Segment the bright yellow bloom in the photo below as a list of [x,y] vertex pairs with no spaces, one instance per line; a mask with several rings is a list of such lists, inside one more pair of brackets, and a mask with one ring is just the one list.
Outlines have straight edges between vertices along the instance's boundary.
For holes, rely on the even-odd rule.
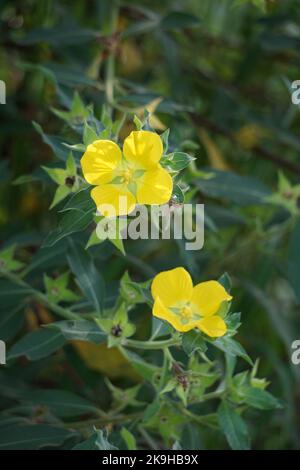
[[133,211],[136,204],[163,204],[168,202],[172,194],[173,184],[171,176],[159,163],[163,153],[163,147],[162,142],[158,134],[148,131],[132,131],[129,136],[125,139],[123,147],[123,156],[118,144],[108,140],[97,140],[88,146],[81,160],[81,164],[84,177],[88,183],[97,186],[91,190],[91,196],[101,214],[109,217],[109,206],[113,206],[116,215],[126,215]]
[[167,321],[177,330],[181,332],[186,332],[192,329],[197,328],[211,337],[219,337],[224,335],[227,331],[227,327],[224,321],[217,313],[223,302],[232,300],[232,298],[220,283],[213,280],[200,283],[193,287],[192,279],[187,271],[184,268],[180,267],[171,270],[162,272],[156,275],[152,283],[151,290],[154,300],[153,315],[159,318]]

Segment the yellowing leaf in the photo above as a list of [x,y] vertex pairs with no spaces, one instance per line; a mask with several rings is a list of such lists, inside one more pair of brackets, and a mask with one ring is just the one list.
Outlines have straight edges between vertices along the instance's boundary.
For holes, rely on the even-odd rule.
[[112,348],[108,349],[105,344],[97,344],[75,340],[71,342],[81,357],[89,368],[102,373],[111,379],[114,379],[122,377],[126,377],[136,381],[140,381],[140,376],[136,373],[128,361],[122,355],[117,348]]
[[198,133],[199,138],[206,150],[210,163],[212,167],[221,170],[227,170],[230,168],[225,159],[221,151],[220,150],[213,141],[205,130],[199,128]]
[[254,147],[259,144],[261,139],[265,133],[265,131],[261,129],[257,126],[254,124],[250,124],[242,127],[235,133],[235,138],[238,143],[243,147],[250,150]]

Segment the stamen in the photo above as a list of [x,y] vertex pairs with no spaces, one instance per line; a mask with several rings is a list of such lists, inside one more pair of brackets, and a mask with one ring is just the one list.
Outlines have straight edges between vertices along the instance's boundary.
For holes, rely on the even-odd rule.
[[122,182],[127,183],[125,184],[129,184],[132,178],[133,174],[132,170],[128,169],[125,169],[122,173]]
[[189,320],[192,318],[192,314],[193,314],[192,310],[190,306],[187,305],[182,308],[180,313],[183,318]]

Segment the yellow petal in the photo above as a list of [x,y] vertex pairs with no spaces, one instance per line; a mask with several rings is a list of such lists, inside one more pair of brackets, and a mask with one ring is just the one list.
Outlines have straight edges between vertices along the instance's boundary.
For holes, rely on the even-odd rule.
[[168,202],[172,194],[173,186],[173,181],[171,177],[168,172],[159,165],[158,165],[153,169],[147,170],[137,181],[137,200],[139,204],[164,204]]
[[97,140],[88,146],[84,154],[81,159],[81,164],[84,178],[89,184],[95,185],[104,184],[110,182],[113,178],[113,170],[120,164],[122,157],[121,151],[117,144],[108,140]]
[[232,299],[232,296],[229,295],[224,288],[219,282],[213,280],[209,281],[200,283],[194,287],[193,292],[191,303],[195,306],[197,313],[203,316],[210,316],[215,314],[219,309],[223,301],[228,301]]
[[197,327],[210,337],[219,337],[223,336],[226,332],[227,331],[227,327],[223,319],[217,315],[215,315],[208,317],[204,318],[199,323],[198,321]]
[[148,131],[132,131],[129,136],[125,139],[123,147],[123,151],[125,158],[129,161],[134,163],[137,167],[142,168],[148,168],[157,164],[162,156],[163,151],[163,147],[161,139],[158,134]]
[[165,320],[173,326],[177,331],[181,332],[185,332],[189,331],[197,326],[199,322],[193,322],[185,324],[181,323],[180,321],[180,317],[174,313],[164,305],[161,301],[159,297],[158,296],[155,300],[153,308],[153,315],[158,318]]
[[192,280],[188,272],[182,267],[179,267],[174,269],[162,272],[155,276],[152,283],[151,290],[152,295],[155,300],[158,296],[161,301],[166,307],[170,307],[175,306],[178,302],[182,302],[186,303],[190,300],[193,292]]
[[95,203],[99,212],[106,217],[114,217],[120,215],[126,215],[133,211],[135,207],[135,199],[133,195],[128,191],[124,185],[120,186],[106,184],[102,186],[98,186],[92,189],[91,196]]

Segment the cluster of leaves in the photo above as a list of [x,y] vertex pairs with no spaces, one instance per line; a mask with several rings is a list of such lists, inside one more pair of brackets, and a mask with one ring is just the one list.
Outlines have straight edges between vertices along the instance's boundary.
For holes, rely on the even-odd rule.
[[[8,343],[7,366],[0,369],[0,448],[134,449],[171,447],[189,449],[232,447],[236,449],[249,448],[251,435],[254,447],[299,447],[296,385],[300,383],[299,369],[289,364],[290,347],[299,324],[300,275],[299,230],[298,108],[290,103],[290,81],[297,78],[298,56],[297,2],[246,1],[216,0],[190,1],[178,12],[178,2],[150,2],[126,4],[101,0],[93,11],[78,0],[71,7],[62,2],[37,2],[34,15],[31,0],[11,6],[3,2],[1,16],[4,44],[0,56],[8,88],[9,105],[1,108],[9,141],[1,136],[1,151],[10,157],[1,163],[1,219],[4,246],[0,256],[0,339]],[[162,162],[175,179],[173,199],[177,202],[205,202],[205,249],[198,252],[186,252],[182,241],[100,241],[95,235],[95,207],[79,169],[79,160],[86,146],[98,137],[122,141],[131,130],[133,120],[135,127],[150,126],[161,133],[165,148]],[[218,278],[222,272],[230,272],[234,283],[234,312],[224,312],[230,332],[216,341],[194,331],[180,336],[151,315],[150,280],[156,272],[179,265],[186,266],[196,280]],[[254,356],[260,355],[262,374],[270,378],[275,395],[284,398],[285,406],[265,389],[269,383],[257,377],[257,361],[254,365],[241,344]],[[229,288],[227,275],[219,279]],[[38,123],[32,130],[28,117]],[[244,312],[241,325],[239,311]],[[167,125],[173,130],[168,137]]]
[[[34,289],[24,278],[23,264],[14,259],[14,246],[4,250],[0,255],[2,276],[7,279],[12,289],[24,289],[30,300],[34,299],[65,320],[52,321],[18,340],[10,349],[8,355],[9,366],[24,355],[30,361],[43,360],[63,347],[65,342],[76,341],[106,344],[108,349],[116,347],[144,382],[130,389],[118,389],[106,379],[106,383],[112,395],[111,409],[106,413],[94,403],[60,390],[50,390],[34,395],[30,402],[38,406],[47,406],[41,418],[46,427],[55,419],[57,425],[70,430],[70,437],[63,434],[64,438],[77,439],[72,428],[79,424],[62,420],[90,413],[91,418],[78,425],[93,434],[87,441],[77,444],[75,448],[99,449],[97,427],[94,432],[92,426],[103,423],[109,424],[110,419],[122,422],[133,419],[129,429],[123,426],[119,437],[128,448],[136,448],[136,432],[142,425],[144,433],[158,431],[166,446],[180,445],[182,428],[188,422],[194,422],[223,431],[232,449],[249,449],[250,439],[246,425],[241,416],[241,412],[253,407],[260,410],[280,408],[280,404],[265,388],[268,382],[255,378],[257,363],[252,370],[234,374],[237,356],[254,365],[241,345],[233,338],[240,324],[240,313],[229,313],[228,306],[221,306],[218,314],[224,317],[228,327],[227,335],[214,341],[196,330],[180,335],[162,321],[152,317],[150,337],[143,340],[129,339],[137,333],[135,323],[130,320],[131,313],[139,303],[151,306],[150,281],[142,283],[132,281],[127,271],[123,276],[111,307],[105,307],[105,283],[87,249],[104,242],[92,231],[85,249],[82,243],[95,219],[95,208],[91,202],[87,185],[78,174],[77,162],[72,153],[65,153],[66,168],[55,167],[43,169],[58,186],[50,209],[63,201],[62,217],[57,228],[48,235],[40,252],[50,254],[48,250],[68,239],[67,257],[69,268],[75,277],[79,292],[71,290],[69,270],[52,277],[45,274],[43,292]],[[82,152],[92,142],[101,138],[118,139],[115,129],[120,129],[120,122],[113,123],[107,115],[99,122],[90,107],[88,115],[79,96],[75,94],[69,112],[56,112],[72,127],[76,117],[76,131],[82,133],[83,143],[65,144],[65,146]],[[164,153],[161,164],[178,180],[180,171],[189,165],[195,159],[183,152],[169,152],[169,132],[165,131],[161,137],[164,143]],[[209,358],[206,353],[213,346],[224,353],[226,358],[225,371],[220,366],[219,361]],[[162,350],[163,360],[158,356],[146,361],[143,355],[133,352],[132,347],[141,350]],[[213,413],[201,414],[199,406],[209,400],[216,400],[221,403]],[[139,400],[139,393],[148,383],[150,404]],[[173,199],[176,195],[176,203],[184,201],[184,191],[175,183]],[[146,117],[145,124],[135,117],[135,122],[139,130],[150,125],[150,116]],[[229,292],[231,288],[229,276],[224,275],[219,280]],[[125,255],[122,239],[113,240],[113,244]],[[14,415],[16,406],[5,410],[5,415]],[[49,139],[37,125],[44,141],[49,143]],[[34,445],[35,433],[31,441],[26,442],[26,446]],[[79,108],[82,112],[74,117],[74,110]],[[28,268],[33,274],[37,266],[36,262],[32,269]],[[11,446],[5,437],[4,446]],[[88,313],[83,302],[88,301]],[[79,234],[76,241],[73,237],[74,233]]]

